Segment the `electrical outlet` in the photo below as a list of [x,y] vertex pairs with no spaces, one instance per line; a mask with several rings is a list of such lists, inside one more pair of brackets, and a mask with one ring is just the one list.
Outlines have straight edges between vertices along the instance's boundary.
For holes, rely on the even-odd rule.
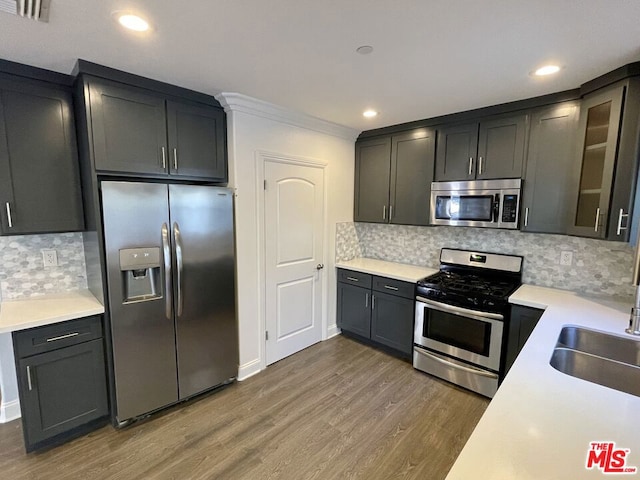
[[44,267],[54,267],[58,265],[57,253],[56,250],[42,250],[43,261]]
[[573,252],[571,251],[561,251],[560,258],[560,265],[568,266],[572,265],[573,257]]

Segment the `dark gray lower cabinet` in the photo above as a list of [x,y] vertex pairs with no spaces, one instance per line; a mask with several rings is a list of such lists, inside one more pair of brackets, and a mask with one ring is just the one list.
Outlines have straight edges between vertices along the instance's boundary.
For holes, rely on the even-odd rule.
[[414,318],[415,293],[413,284],[392,279],[339,269],[337,319],[338,325],[344,332],[354,334],[362,338],[370,340],[376,344],[390,348],[407,358],[411,356]]
[[372,297],[371,340],[387,346],[403,353],[411,353],[412,349],[413,338],[414,301],[394,295],[378,292],[373,292]]
[[505,363],[505,367],[504,372],[507,373],[529,337],[544,312],[544,310],[521,306],[513,305],[511,308],[510,322],[508,328],[508,336],[506,348]]
[[60,443],[87,432],[99,425],[107,422],[108,408],[104,351],[102,335],[101,318],[96,316],[21,331],[13,333],[25,445],[27,452]]

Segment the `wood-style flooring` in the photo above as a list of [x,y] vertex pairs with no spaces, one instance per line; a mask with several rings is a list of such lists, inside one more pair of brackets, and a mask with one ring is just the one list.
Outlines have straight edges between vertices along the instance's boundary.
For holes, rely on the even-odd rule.
[[24,454],[20,420],[0,426],[0,478],[4,480],[37,479],[252,479],[390,479],[395,478],[436,480],[444,478],[488,404],[486,399],[414,370],[410,364],[339,335],[269,366],[264,372],[199,400],[178,406],[120,431],[108,426],[69,443],[40,453]]

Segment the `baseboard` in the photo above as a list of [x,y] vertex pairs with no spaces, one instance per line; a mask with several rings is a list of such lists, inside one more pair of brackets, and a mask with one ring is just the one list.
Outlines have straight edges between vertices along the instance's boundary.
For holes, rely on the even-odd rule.
[[337,326],[337,324],[333,324],[328,327],[327,334],[327,339],[331,338],[340,334],[342,332],[341,331]]
[[245,380],[261,371],[261,364],[260,359],[256,359],[252,361],[240,366],[239,369],[237,381],[241,381]]
[[17,399],[10,402],[2,403],[0,406],[0,423],[7,423],[11,421],[15,420],[21,417],[21,413],[19,399]]

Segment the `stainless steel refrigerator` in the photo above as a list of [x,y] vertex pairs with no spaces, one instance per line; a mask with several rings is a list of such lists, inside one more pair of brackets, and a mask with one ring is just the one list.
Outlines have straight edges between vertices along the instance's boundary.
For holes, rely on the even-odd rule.
[[115,419],[119,424],[188,398],[235,379],[238,369],[238,340],[235,299],[235,256],[233,222],[233,193],[227,188],[206,186],[124,182],[102,182],[101,188],[108,289],[108,309],[113,358],[113,375],[115,391]]

